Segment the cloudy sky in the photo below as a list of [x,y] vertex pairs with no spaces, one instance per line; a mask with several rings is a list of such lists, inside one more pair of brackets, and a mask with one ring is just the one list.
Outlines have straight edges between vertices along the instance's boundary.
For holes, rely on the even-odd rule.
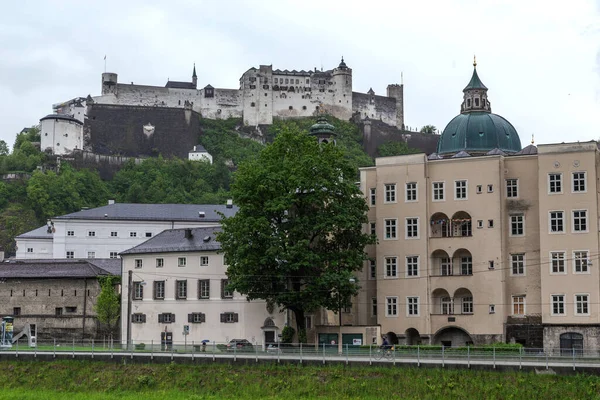
[[441,129],[459,112],[463,88],[471,77],[473,54],[477,55],[479,76],[488,88],[492,111],[507,118],[516,128],[525,146],[534,134],[536,143],[600,139],[600,0],[572,0],[568,2],[527,0],[351,1],[218,0],[124,1],[23,1],[4,3],[0,26],[0,138],[12,145],[16,133],[24,127],[37,124],[40,118],[52,111],[52,104],[79,96],[98,95],[106,54],[108,71],[119,73],[119,81],[163,86],[167,80],[190,80],[193,63],[197,65],[199,87],[208,84],[223,88],[237,88],[240,75],[251,66],[271,63],[275,69],[333,68],[338,64],[342,55],[353,70],[354,91],[366,92],[371,86],[377,94],[384,94],[387,84],[400,82],[403,72],[405,89],[405,123],[414,129],[430,123]]

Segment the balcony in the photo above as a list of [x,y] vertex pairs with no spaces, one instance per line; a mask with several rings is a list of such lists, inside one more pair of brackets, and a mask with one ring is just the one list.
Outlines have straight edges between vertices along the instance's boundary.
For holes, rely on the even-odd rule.
[[473,261],[471,253],[466,249],[463,248],[455,250],[451,257],[445,250],[437,249],[431,255],[430,266],[432,267],[428,274],[432,277],[465,277],[472,276],[473,272]]
[[470,214],[463,211],[459,211],[453,215],[450,220],[444,213],[435,213],[430,219],[430,238],[472,237],[472,220]]

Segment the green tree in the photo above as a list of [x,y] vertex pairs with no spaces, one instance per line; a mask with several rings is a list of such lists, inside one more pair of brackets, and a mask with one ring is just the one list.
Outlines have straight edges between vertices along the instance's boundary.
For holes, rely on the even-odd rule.
[[9,149],[7,144],[4,140],[0,140],[0,156],[5,156],[9,154]]
[[382,157],[402,155],[419,153],[421,151],[417,149],[411,148],[403,141],[396,142],[388,142],[381,145],[377,148],[378,155]]
[[34,212],[24,204],[12,203],[0,212],[0,249],[4,251],[7,256],[13,256],[16,252],[16,245],[14,239],[17,236],[38,227],[39,225]]
[[420,132],[423,133],[429,134],[433,134],[437,132],[437,130],[436,126],[432,125],[426,125],[421,128]]
[[116,286],[120,281],[120,277],[116,276],[100,276],[98,280],[101,290],[94,308],[97,315],[98,321],[105,325],[108,332],[111,337],[115,334],[117,329],[121,311],[120,302],[120,297],[117,292]]
[[235,216],[224,219],[222,232],[218,235],[228,268],[227,273],[231,288],[245,295],[250,299],[261,299],[294,313],[298,332],[304,331],[304,314],[322,307],[331,310],[338,310],[349,305],[351,296],[357,294],[359,287],[354,274],[361,269],[365,257],[364,246],[373,242],[373,236],[362,233],[362,225],[367,222],[366,215],[368,207],[359,189],[355,184],[356,170],[340,148],[331,144],[320,146],[315,138],[294,126],[280,130],[273,144],[267,146],[258,157],[241,164],[235,175],[232,190],[233,199],[239,210]]
[[24,142],[40,142],[41,140],[40,130],[38,126],[33,126],[27,130],[17,134],[16,137],[15,142],[13,146],[13,150],[19,149]]

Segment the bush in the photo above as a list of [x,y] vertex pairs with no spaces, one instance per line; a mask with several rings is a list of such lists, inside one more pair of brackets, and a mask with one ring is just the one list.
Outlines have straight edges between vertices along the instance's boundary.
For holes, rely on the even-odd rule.
[[135,344],[135,350],[144,350],[145,348],[145,343],[137,343],[139,344]]
[[295,332],[294,328],[293,328],[289,326],[285,326],[282,331],[282,335],[281,340],[284,343],[292,343]]

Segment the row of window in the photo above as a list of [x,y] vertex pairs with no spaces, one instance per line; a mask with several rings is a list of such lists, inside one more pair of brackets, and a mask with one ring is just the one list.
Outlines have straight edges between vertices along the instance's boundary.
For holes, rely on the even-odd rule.
[[[571,193],[583,193],[587,191],[587,187],[586,172],[572,172],[571,185]],[[553,194],[563,194],[562,173],[552,173],[548,175],[548,193]],[[468,200],[468,180],[456,180],[454,183],[454,200]],[[418,201],[418,182],[405,182],[404,202],[414,202]],[[432,201],[445,201],[446,198],[444,181],[432,182]],[[384,203],[397,203],[397,185],[393,183],[384,184]],[[519,194],[519,190],[518,179],[506,179],[506,198],[518,198]],[[376,203],[376,188],[371,188],[369,193],[370,205],[375,207]],[[483,185],[476,185],[476,193],[479,194],[483,193]],[[487,184],[487,192],[492,193],[494,189],[492,184]]]
[[[21,293],[24,298],[26,295],[26,291],[25,289],[17,291],[17,290],[10,289],[10,297],[16,296],[20,293]],[[41,296],[42,291],[37,289],[33,290],[30,290],[32,291],[27,290],[28,294],[34,294],[35,297],[37,297],[39,292]],[[67,293],[64,289],[60,289],[60,296],[64,298],[65,294],[68,296],[68,290]],[[78,293],[77,289],[73,289],[73,297],[77,297]],[[52,296],[52,289],[48,289],[48,296]],[[90,291],[88,288],[87,293],[88,298],[90,295]],[[85,295],[84,291],[80,290],[79,293],[83,293]],[[55,290],[55,293],[57,293],[57,290]]]
[[[574,315],[579,316],[585,316],[590,315],[590,295],[579,293],[574,295]],[[558,316],[562,316],[566,315],[566,295],[562,294],[553,294],[551,297],[551,315]],[[526,295],[514,295],[512,298],[512,315],[517,316],[522,316],[526,315]],[[420,298],[408,296],[405,304],[407,317],[420,316]],[[447,297],[440,298],[440,307],[439,312],[443,315],[455,315],[454,303],[454,299]],[[386,298],[386,317],[394,317],[398,316],[398,296],[390,296]],[[465,296],[460,299],[461,308],[459,314],[473,314],[473,296]],[[377,315],[377,302],[376,298],[372,298],[372,315]],[[489,314],[495,313],[495,305],[489,305]]]
[[[276,84],[280,83],[281,84],[294,84],[294,79],[292,78],[279,78],[275,77],[274,79],[274,83]],[[299,79],[295,79],[295,84],[300,84],[300,80]],[[310,80],[309,79],[305,79],[305,83],[308,84],[310,84]]]
[[[73,250],[67,250],[66,253],[66,257],[67,259],[71,259],[75,258],[75,251]],[[116,251],[110,251],[109,254],[109,258],[112,259],[117,259],[120,252]],[[88,259],[92,259],[96,258],[96,251],[87,251],[86,253]]]
[[[220,323],[235,323],[239,322],[239,314],[232,312],[226,312],[220,314]],[[201,312],[195,312],[190,314],[189,312],[187,322],[190,323],[206,323],[206,314]],[[158,315],[158,323],[174,323],[176,319],[174,313],[162,313]],[[131,320],[134,323],[146,323],[146,314],[140,313],[133,313]]]
[[[187,257],[178,257],[177,262],[177,267],[187,267]],[[164,258],[155,258],[155,268],[161,268],[165,266]],[[209,262],[209,256],[200,256],[200,266],[208,266]],[[138,269],[143,268],[144,263],[142,259],[134,259],[135,268]]]
[[[61,316],[63,315],[63,311],[68,314],[72,314],[77,312],[77,307],[73,306],[69,306],[65,307],[56,307],[55,310],[55,316]],[[14,307],[13,310],[12,316],[16,317],[17,316],[23,316],[22,312],[21,307]]]
[[[97,237],[96,231],[90,230],[88,231],[87,232],[87,237]],[[134,238],[138,237],[138,233],[139,232],[131,231],[130,230],[129,235],[130,238]],[[71,230],[67,230],[67,236],[72,237],[76,236],[75,235],[75,231]],[[119,237],[117,231],[111,231],[110,233],[110,237],[115,238],[115,237]],[[144,237],[149,238],[153,236],[152,232],[145,232]],[[142,236],[140,233],[139,237],[143,237]]]
[[[449,257],[443,257],[439,258],[439,269],[432,272],[432,276],[438,275],[443,276],[449,276],[460,275],[467,276],[473,274],[473,262],[471,256],[463,256],[459,258],[459,267],[458,271],[454,271],[453,259]],[[591,264],[588,250],[573,251],[572,264],[574,274],[585,274],[590,273],[589,267]],[[550,254],[550,272],[553,274],[566,274],[566,251],[552,251]],[[510,271],[512,276],[524,276],[526,271],[525,253],[515,253],[510,255]],[[416,255],[410,255],[405,257],[405,277],[420,277],[420,256]],[[395,278],[399,277],[398,257],[394,256],[386,256],[384,259],[384,278]],[[370,279],[377,279],[377,264],[376,259],[369,259],[369,275]],[[494,269],[493,261],[489,261],[489,268]]]
[[[405,239],[419,239],[419,217],[406,217],[405,220]],[[397,219],[384,219],[384,239],[397,239]]]
[[[197,281],[197,299],[210,299],[211,287],[211,281],[208,279],[202,279]],[[175,280],[174,291],[175,289],[175,299],[180,300],[188,299],[188,280]],[[153,281],[153,300],[164,300],[165,298],[166,281]],[[144,297],[144,283],[136,281],[137,282],[133,282],[133,300],[142,300]],[[229,280],[225,279],[221,279],[221,299],[233,299],[233,291],[228,288]]]

